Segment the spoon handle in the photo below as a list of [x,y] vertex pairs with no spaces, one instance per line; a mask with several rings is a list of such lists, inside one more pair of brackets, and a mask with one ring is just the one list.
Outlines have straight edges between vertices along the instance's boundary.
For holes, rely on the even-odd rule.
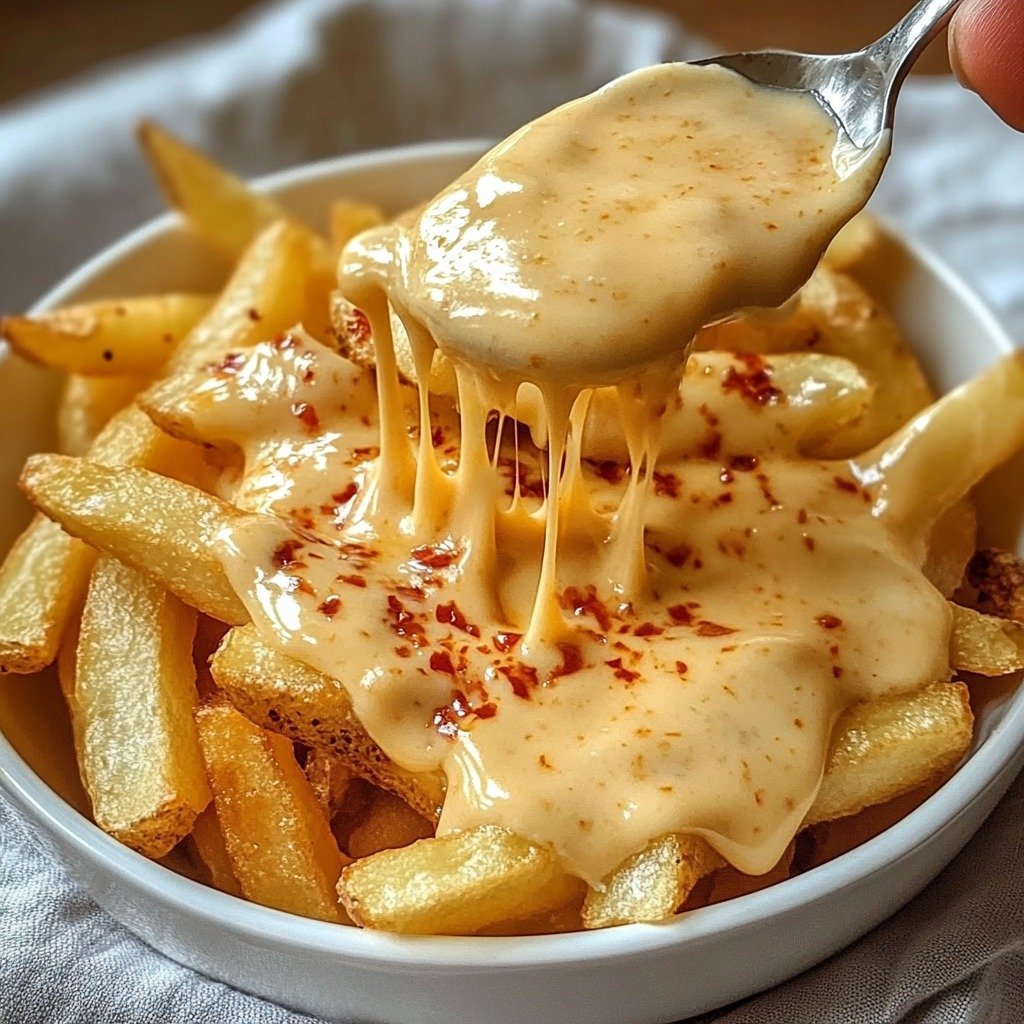
[[948,23],[963,0],[921,0],[889,32],[868,48],[868,52],[887,68],[889,78],[896,85],[901,83],[920,54]]

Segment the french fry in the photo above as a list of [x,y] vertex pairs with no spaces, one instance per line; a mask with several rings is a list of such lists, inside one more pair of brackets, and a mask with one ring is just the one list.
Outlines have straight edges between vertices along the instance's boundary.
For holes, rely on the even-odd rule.
[[624,862],[608,879],[603,890],[591,889],[584,902],[582,916],[584,927],[588,929],[602,928],[625,923],[661,921],[673,915],[700,879],[723,865],[724,861],[704,840],[695,836],[670,834],[656,840]]
[[96,376],[154,376],[160,372],[177,346],[212,305],[213,296],[182,294],[169,294],[101,301],[54,310],[32,317],[4,317],[0,322],[0,333],[20,355],[33,361],[68,372]]
[[985,676],[1001,676],[1024,669],[1024,624],[1013,620],[989,615],[951,603],[953,618],[950,651],[950,665],[955,670],[966,671]]
[[831,269],[837,271],[845,271],[860,262],[878,243],[879,227],[869,213],[861,212],[841,228],[828,247],[823,258],[824,263]]
[[304,766],[304,772],[314,794],[328,822],[332,821],[341,809],[354,776],[351,769],[343,759],[321,748],[311,748],[308,754]]
[[444,790],[443,778],[430,773],[410,773],[392,762],[369,736],[353,714],[350,700],[341,682],[292,659],[263,642],[252,624],[231,630],[211,661],[211,672],[216,683],[233,705],[257,724],[309,746],[322,748],[341,758],[353,772],[380,787],[396,793],[427,819],[436,821]]
[[951,771],[970,748],[973,723],[968,690],[962,683],[936,682],[917,692],[862,704],[847,711],[836,727],[828,753],[822,785],[803,825],[807,826],[852,815],[872,805],[889,801]]
[[969,562],[966,574],[968,583],[977,590],[977,605],[980,611],[1001,617],[1024,621],[1024,560],[1014,553],[997,549],[983,549],[976,552]]
[[260,231],[288,215],[271,197],[250,189],[247,183],[233,175],[156,123],[145,121],[137,126],[137,139],[170,205],[181,212],[195,232],[213,247],[229,258],[237,259]]
[[193,718],[197,699],[192,650],[196,614],[138,572],[109,557],[100,556],[93,571],[82,616],[71,712],[80,744],[79,757],[83,782],[91,799],[95,820],[100,827],[127,845],[151,858],[163,857],[191,830],[196,817],[210,800]]
[[927,557],[923,570],[928,580],[946,597],[952,596],[963,580],[966,568],[975,550],[977,537],[977,512],[968,496],[949,506],[937,519],[929,533]]
[[414,842],[434,835],[434,825],[410,807],[404,800],[390,792],[380,790],[374,793],[368,805],[361,813],[357,822],[349,832],[346,849],[351,858],[360,859],[384,850],[406,847]]
[[578,897],[583,883],[564,872],[555,853],[497,826],[485,825],[466,831],[422,840],[401,849],[386,850],[345,867],[338,886],[339,896],[355,922],[367,927],[409,934],[471,934],[496,922],[515,920],[557,909]]
[[[57,524],[37,517],[12,547],[0,569],[0,670],[26,674],[42,670],[54,660],[72,609],[81,603],[95,555],[91,548],[65,533]],[[95,441],[91,453],[95,459],[109,465],[129,463],[168,468],[175,462],[182,446],[157,430],[139,409],[129,408],[116,415]]]
[[384,223],[385,217],[383,210],[376,205],[346,200],[336,200],[331,204],[329,213],[330,223],[330,241],[332,254],[337,257],[348,242],[359,233]]
[[[803,824],[807,826],[852,815],[871,805],[888,801],[950,771],[970,747],[973,720],[964,684],[935,683],[916,693],[867,703],[850,709],[840,720],[833,735],[821,788]],[[625,861],[606,881],[604,889],[587,892],[582,917],[586,928],[604,927],[628,922],[662,920],[675,912],[700,878],[724,863],[701,837],[680,834],[661,837]]]
[[215,806],[212,802],[196,819],[189,839],[194,859],[201,871],[207,884],[230,895],[243,896],[242,890],[234,871],[217,815]]
[[149,384],[149,377],[90,377],[74,374],[68,378],[58,409],[57,426],[59,445],[62,454],[80,456],[88,454],[95,440],[112,417],[126,407]]
[[[36,455],[28,459],[20,483],[34,504],[71,534],[149,575],[191,607],[228,624],[247,623],[249,614],[231,586],[213,547],[218,532],[247,515],[229,504],[191,486],[147,470],[124,467],[110,467],[86,460],[56,455]],[[123,515],[126,508],[134,510],[132,516]]]
[[341,923],[345,919],[334,890],[344,862],[323,813],[293,754],[291,743],[281,736],[263,731],[228,705],[208,705],[196,713],[203,752],[228,856],[244,895],[254,902],[316,919]]

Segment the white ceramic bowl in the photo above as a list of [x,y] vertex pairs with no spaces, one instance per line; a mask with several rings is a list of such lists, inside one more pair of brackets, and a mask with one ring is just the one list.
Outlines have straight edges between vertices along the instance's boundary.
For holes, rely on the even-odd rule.
[[[92,898],[144,940],[179,963],[295,1009],[329,1018],[426,1024],[456,1021],[654,1024],[702,1012],[774,985],[831,955],[894,912],[943,868],[988,815],[1024,761],[1024,689],[986,706],[971,757],[942,789],[897,824],[856,849],[816,869],[761,892],[687,914],[663,925],[635,925],[598,932],[521,938],[398,937],[315,922],[257,906],[201,886],[133,853],[105,835],[74,808],[83,802],[53,680],[5,678],[0,690],[0,784]],[[961,382],[1012,348],[1009,339],[975,296],[928,252],[887,235],[879,257],[861,275],[904,328],[942,391]],[[330,161],[277,175],[261,183],[297,214],[320,222],[329,199],[344,194],[399,210],[438,190],[480,154],[481,143],[455,143],[415,147]],[[169,215],[149,224],[95,258],[46,297],[37,309],[104,295],[203,288],[220,269]],[[53,382],[48,375],[0,355],[0,544],[4,548],[29,515],[13,484],[26,453],[51,448]],[[989,480],[980,497],[990,540],[1019,545],[1021,511],[987,497],[1007,493],[1001,482],[1021,474],[1021,463]]]

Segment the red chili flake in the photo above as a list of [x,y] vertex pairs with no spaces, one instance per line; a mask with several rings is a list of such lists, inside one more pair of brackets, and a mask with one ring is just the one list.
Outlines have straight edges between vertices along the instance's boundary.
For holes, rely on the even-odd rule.
[[440,603],[437,607],[435,617],[439,623],[451,625],[473,637],[479,638],[481,634],[479,627],[469,622],[454,601]]
[[246,354],[242,352],[227,353],[220,362],[213,365],[212,369],[216,374],[228,376],[236,375],[244,365],[246,361]]
[[678,497],[680,492],[680,480],[676,475],[670,472],[664,472],[655,470],[653,474],[654,486],[655,494],[672,498]]
[[728,635],[736,632],[736,629],[732,628],[707,620],[700,620],[697,625],[696,630],[697,635],[704,637],[712,637]]
[[318,611],[325,615],[328,619],[333,619],[340,610],[342,606],[342,602],[340,598],[334,594],[324,599],[318,607]]
[[615,677],[628,683],[632,683],[639,678],[639,673],[633,671],[624,667],[622,661],[622,657],[605,661],[605,664],[612,668]]
[[747,454],[741,454],[730,457],[729,462],[729,468],[735,471],[742,472],[748,472],[752,471],[758,467],[759,461],[756,456]]
[[357,484],[353,481],[348,484],[341,490],[332,494],[331,499],[335,506],[341,506],[346,504],[354,498],[358,490]]
[[666,560],[673,566],[678,568],[684,566],[692,554],[692,549],[689,545],[683,544],[671,549],[665,553]]
[[808,535],[803,535],[802,540],[804,545],[808,551],[813,552],[815,551],[815,539]]
[[399,636],[407,638],[416,647],[422,647],[426,641],[426,634],[423,626],[418,620],[415,614],[408,611],[396,595],[388,595],[387,602],[389,611],[391,628]]
[[802,508],[798,510],[797,517],[797,522],[802,525],[807,523],[808,519],[808,515],[806,509]]
[[488,702],[474,708],[474,715],[480,719],[489,719],[494,717],[497,712],[497,706],[492,702]]
[[561,664],[551,671],[551,678],[561,677],[573,674],[584,668],[583,658],[578,646],[571,643],[559,643],[558,648],[562,657]]
[[839,666],[832,666],[832,673],[834,678],[839,679],[843,674],[843,669]]
[[602,460],[600,461],[592,461],[590,464],[593,468],[596,475],[611,484],[618,484],[625,477],[625,468],[619,463],[613,460]]
[[433,724],[438,734],[453,739],[458,733],[460,716],[456,710],[449,706],[444,706],[435,710],[433,716]]
[[369,320],[363,311],[354,306],[347,306],[341,319],[342,330],[347,340],[354,344],[370,342],[371,334],[371,328]]
[[247,311],[247,315],[250,320],[254,322],[260,322],[261,316],[257,309],[250,307]]
[[817,617],[815,621],[824,629],[831,630],[842,626],[842,620],[833,614],[822,614]]
[[733,495],[730,491],[725,491],[716,496],[713,503],[717,506],[731,503],[733,500]]
[[301,577],[293,576],[289,578],[295,582],[291,587],[293,591],[311,596],[315,596],[315,591],[309,581]]
[[722,434],[718,431],[712,431],[705,440],[698,445],[698,455],[706,459],[716,459],[719,455],[723,439]]
[[714,428],[718,426],[720,422],[719,418],[709,407],[706,403],[702,403],[698,408],[698,412],[709,427]]
[[733,357],[741,366],[730,366],[721,382],[722,389],[726,391],[736,391],[753,404],[762,406],[784,401],[784,393],[772,383],[772,371],[762,357],[756,353],[738,353]]
[[510,665],[498,666],[498,672],[506,678],[511,685],[514,694],[518,697],[529,700],[532,692],[539,684],[537,671],[534,667],[521,662],[516,662]]
[[298,553],[304,549],[305,543],[297,538],[293,538],[282,542],[274,551],[272,557],[273,564],[280,569],[293,568],[303,568],[307,565],[297,558]]
[[407,646],[401,645],[394,648],[396,655],[402,658],[407,658],[411,656],[411,649]]
[[597,597],[595,585],[589,585],[585,588],[570,586],[562,594],[562,606],[571,609],[574,615],[579,616],[589,614],[596,620],[601,628],[606,631],[610,629],[612,624],[612,616],[602,601]]
[[679,604],[668,607],[667,611],[673,622],[682,625],[691,625],[693,621],[693,615],[691,610],[684,604]]
[[651,622],[645,622],[634,629],[634,636],[641,637],[657,636],[664,633],[664,629]]
[[316,432],[320,426],[320,421],[315,409],[312,405],[306,402],[298,402],[292,404],[291,409],[292,413],[310,433]]
[[426,594],[421,588],[405,584],[396,584],[393,588],[396,594],[414,601],[421,602],[425,600]]
[[685,676],[688,671],[688,665],[684,662],[680,660],[675,661],[675,666],[677,673],[681,676]]
[[342,574],[336,577],[336,581],[344,583],[348,585],[364,589],[367,587],[367,581],[364,576],[357,574]]
[[449,543],[443,543],[432,545],[425,545],[414,548],[411,553],[413,559],[424,566],[433,569],[439,569],[451,566],[458,559],[458,554]]
[[432,652],[429,661],[429,665],[431,670],[454,676],[456,674],[456,670],[448,651],[441,651]]
[[339,549],[349,563],[355,568],[365,568],[375,559],[379,556],[379,551],[363,543],[350,541],[339,544]]
[[846,478],[840,475],[835,475],[833,478],[834,483],[837,488],[848,493],[858,493],[860,489],[857,483],[851,479]]
[[378,446],[360,446],[352,449],[352,454],[359,460],[365,460],[377,458],[380,454],[380,450]]
[[511,632],[498,632],[493,639],[494,646],[500,653],[506,653],[518,645],[522,638],[522,634]]
[[782,504],[774,494],[771,489],[769,476],[763,472],[756,473],[756,479],[763,496],[770,509],[774,510],[782,508]]

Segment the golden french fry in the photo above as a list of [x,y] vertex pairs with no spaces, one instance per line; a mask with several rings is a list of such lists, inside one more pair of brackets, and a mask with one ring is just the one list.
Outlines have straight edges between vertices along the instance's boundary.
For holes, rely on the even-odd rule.
[[[218,532],[247,515],[227,503],[186,484],[144,469],[105,466],[87,460],[55,455],[36,455],[27,460],[20,484],[36,506],[74,536],[149,575],[187,604],[212,617],[232,625],[247,622],[250,616],[230,584],[213,547]],[[124,510],[131,508],[132,516],[124,516]]]
[[90,377],[74,374],[68,377],[58,410],[57,423],[59,446],[62,454],[81,456],[87,455],[97,437],[113,416],[130,404],[149,382],[148,377]]
[[923,571],[931,583],[946,597],[952,596],[963,580],[966,568],[975,550],[977,535],[977,513],[970,498],[966,497],[948,507],[935,522],[929,535],[927,556]]
[[280,205],[268,196],[251,189],[247,183],[233,175],[156,123],[145,121],[137,126],[137,138],[169,203],[186,217],[191,227],[209,244],[230,258],[239,258],[257,234],[269,225],[288,216]]
[[344,862],[322,811],[294,756],[290,741],[278,735],[263,731],[228,705],[209,705],[196,712],[200,738],[217,812],[231,866],[245,896],[257,903],[325,921],[342,922],[345,916],[338,904],[335,887]]
[[215,805],[211,802],[204,811],[196,818],[190,838],[194,861],[200,869],[206,883],[223,892],[237,896],[243,896],[241,887],[234,871],[217,815]]
[[[55,657],[72,609],[80,605],[95,555],[91,548],[65,533],[57,524],[37,517],[14,545],[0,568],[0,672],[33,673],[49,665]],[[167,468],[176,461],[182,446],[156,429],[140,410],[130,407],[115,416],[96,440],[91,451],[94,458],[109,465],[128,463]]]
[[83,782],[91,800],[95,819],[100,827],[127,845],[153,859],[165,855],[191,830],[196,817],[211,800],[192,716],[197,702],[192,648],[196,614],[137,571],[108,556],[100,556],[93,571],[81,620],[72,708]]
[[828,753],[822,785],[803,826],[845,817],[909,792],[951,771],[971,747],[973,720],[967,687],[960,683],[936,682],[917,692],[862,704],[849,710],[837,724]]
[[374,793],[368,805],[360,814],[358,820],[349,833],[346,846],[347,854],[356,859],[360,859],[387,849],[403,848],[414,842],[434,835],[434,826],[395,794],[382,790]]
[[582,912],[584,928],[602,928],[625,923],[661,921],[674,914],[697,882],[705,875],[721,867],[725,862],[702,838],[694,836],[670,834],[656,840],[624,862],[608,879],[603,890],[592,889],[587,893]]
[[969,562],[966,575],[968,583],[977,590],[977,604],[980,611],[1001,617],[1024,621],[1024,560],[1014,553],[997,549],[983,549],[976,552]]
[[385,217],[383,210],[376,205],[346,200],[335,200],[330,207],[330,242],[332,252],[336,258],[348,242],[359,233],[384,223]]
[[828,247],[823,258],[824,263],[832,270],[845,271],[859,262],[878,244],[879,229],[877,223],[871,215],[862,211],[841,228]]
[[39,363],[69,372],[96,376],[155,375],[160,372],[179,343],[212,305],[213,296],[182,294],[169,294],[101,301],[54,310],[32,317],[4,317],[0,322],[0,333],[20,355]]
[[411,773],[392,763],[355,718],[347,692],[339,681],[294,660],[263,642],[252,624],[231,630],[211,661],[210,669],[216,683],[233,705],[257,724],[309,746],[322,748],[341,758],[356,774],[380,787],[395,792],[422,815],[436,822],[444,791],[443,777],[430,773]]
[[332,821],[341,809],[354,776],[352,770],[343,759],[321,748],[311,748],[308,754],[304,766],[304,772],[316,798],[328,822]]
[[988,676],[1001,676],[1024,669],[1024,624],[1013,620],[989,615],[952,603],[953,623],[950,647],[950,664],[953,669]]
[[514,920],[553,910],[571,902],[581,891],[582,883],[564,872],[555,853],[545,847],[536,845],[499,826],[486,825],[467,831],[421,840],[401,849],[386,850],[353,863],[343,870],[338,887],[339,895],[354,921],[367,927],[409,934],[471,934],[500,921]]

